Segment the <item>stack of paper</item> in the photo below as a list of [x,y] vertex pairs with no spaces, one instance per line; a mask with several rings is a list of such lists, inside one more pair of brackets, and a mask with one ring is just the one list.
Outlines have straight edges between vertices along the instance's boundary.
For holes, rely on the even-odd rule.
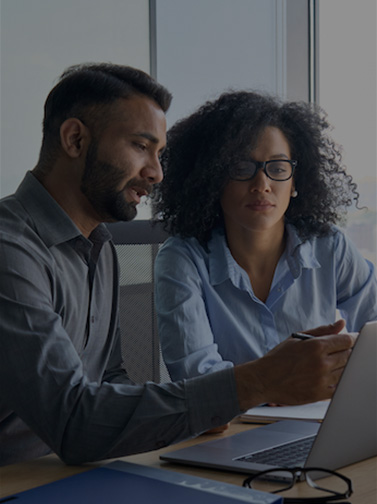
[[248,410],[240,416],[241,420],[248,423],[271,423],[280,420],[292,419],[297,420],[316,421],[321,422],[325,416],[330,400],[296,406],[275,406],[261,405]]

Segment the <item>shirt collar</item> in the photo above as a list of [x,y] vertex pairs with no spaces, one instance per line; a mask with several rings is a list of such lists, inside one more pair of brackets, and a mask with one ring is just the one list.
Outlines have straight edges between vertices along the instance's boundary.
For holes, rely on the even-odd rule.
[[228,247],[223,229],[217,229],[213,231],[212,236],[208,243],[209,257],[209,275],[211,284],[216,285],[230,279],[234,285],[246,288],[249,282],[246,272],[240,267],[233,257]]
[[313,269],[319,268],[320,264],[315,256],[313,246],[313,238],[303,241],[299,235],[296,228],[292,225],[287,223],[286,226],[287,239],[286,254],[288,264],[295,277],[298,276],[295,272],[299,273],[302,268]]
[[[234,259],[227,245],[224,231],[220,228],[213,231],[212,236],[208,243],[209,257],[209,269],[210,281],[212,285],[217,285],[229,279],[236,285],[248,285],[246,272],[242,269]],[[312,240],[303,241],[298,234],[297,230],[292,224],[286,224],[287,240],[287,244],[285,254],[289,267],[295,279],[300,276],[302,268],[312,269],[319,268],[320,264],[314,254]]]
[[[29,170],[15,193],[15,197],[20,201],[22,205],[29,214],[33,220],[35,228],[41,238],[48,247],[60,244],[79,237],[83,238],[83,235],[71,219],[33,174]],[[100,224],[92,233],[90,237],[91,241],[100,241],[104,242],[109,240],[111,235],[104,224]]]

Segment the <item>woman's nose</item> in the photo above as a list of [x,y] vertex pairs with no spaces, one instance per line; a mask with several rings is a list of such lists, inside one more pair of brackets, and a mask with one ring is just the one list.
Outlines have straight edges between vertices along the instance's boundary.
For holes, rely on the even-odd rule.
[[250,183],[251,185],[250,190],[253,191],[258,191],[263,192],[271,190],[270,185],[270,180],[267,176],[262,169],[260,169]]

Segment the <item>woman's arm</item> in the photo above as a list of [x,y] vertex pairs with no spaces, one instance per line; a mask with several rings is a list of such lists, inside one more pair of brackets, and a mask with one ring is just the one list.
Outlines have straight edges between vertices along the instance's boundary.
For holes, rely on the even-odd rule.
[[219,352],[213,334],[203,291],[203,283],[208,281],[208,273],[205,263],[205,256],[199,259],[198,254],[192,254],[189,245],[185,246],[183,241],[178,239],[169,239],[158,254],[155,265],[155,288],[159,335],[164,359],[172,379],[176,380],[199,375],[232,366],[231,362],[223,360]]
[[377,320],[377,283],[374,266],[362,256],[352,241],[339,231],[335,236],[336,277],[337,281],[337,307],[340,311],[341,315],[347,320],[347,331],[359,331],[366,322],[373,320]]

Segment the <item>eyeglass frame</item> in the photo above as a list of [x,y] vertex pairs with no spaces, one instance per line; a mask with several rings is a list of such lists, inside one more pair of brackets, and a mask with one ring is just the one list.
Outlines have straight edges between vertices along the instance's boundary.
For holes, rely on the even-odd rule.
[[[280,471],[289,472],[292,474],[292,483],[285,488],[269,492],[269,493],[276,494],[289,490],[300,480],[300,475],[304,475],[306,483],[312,488],[318,490],[327,492],[334,495],[318,497],[311,497],[287,498],[283,497],[284,504],[302,504],[303,502],[313,504],[325,504],[331,501],[349,498],[353,493],[352,480],[342,474],[332,470],[315,467],[301,468],[303,467],[295,467],[291,468],[285,467],[280,467],[255,473],[244,480],[242,486],[248,488],[253,489],[251,482],[255,479],[269,473],[280,472]],[[340,493],[327,489],[321,487],[315,484],[312,480],[307,478],[307,472],[318,471],[327,473],[330,476],[336,476],[343,480],[348,486],[348,490],[344,493]]]
[[[256,167],[254,174],[250,178],[241,179],[232,177],[230,173],[230,169],[228,170],[230,179],[233,180],[243,182],[252,180],[256,176],[260,169],[264,172],[267,177],[273,181],[282,182],[290,180],[293,176],[295,169],[297,166],[297,160],[281,159],[276,159],[265,161],[256,161],[249,159],[245,159],[243,160],[238,160],[237,164],[241,162],[246,162],[253,163]],[[280,161],[286,162],[290,164],[292,170],[290,176],[284,179],[275,179],[268,174],[267,169],[267,165],[271,163],[279,162]]]

